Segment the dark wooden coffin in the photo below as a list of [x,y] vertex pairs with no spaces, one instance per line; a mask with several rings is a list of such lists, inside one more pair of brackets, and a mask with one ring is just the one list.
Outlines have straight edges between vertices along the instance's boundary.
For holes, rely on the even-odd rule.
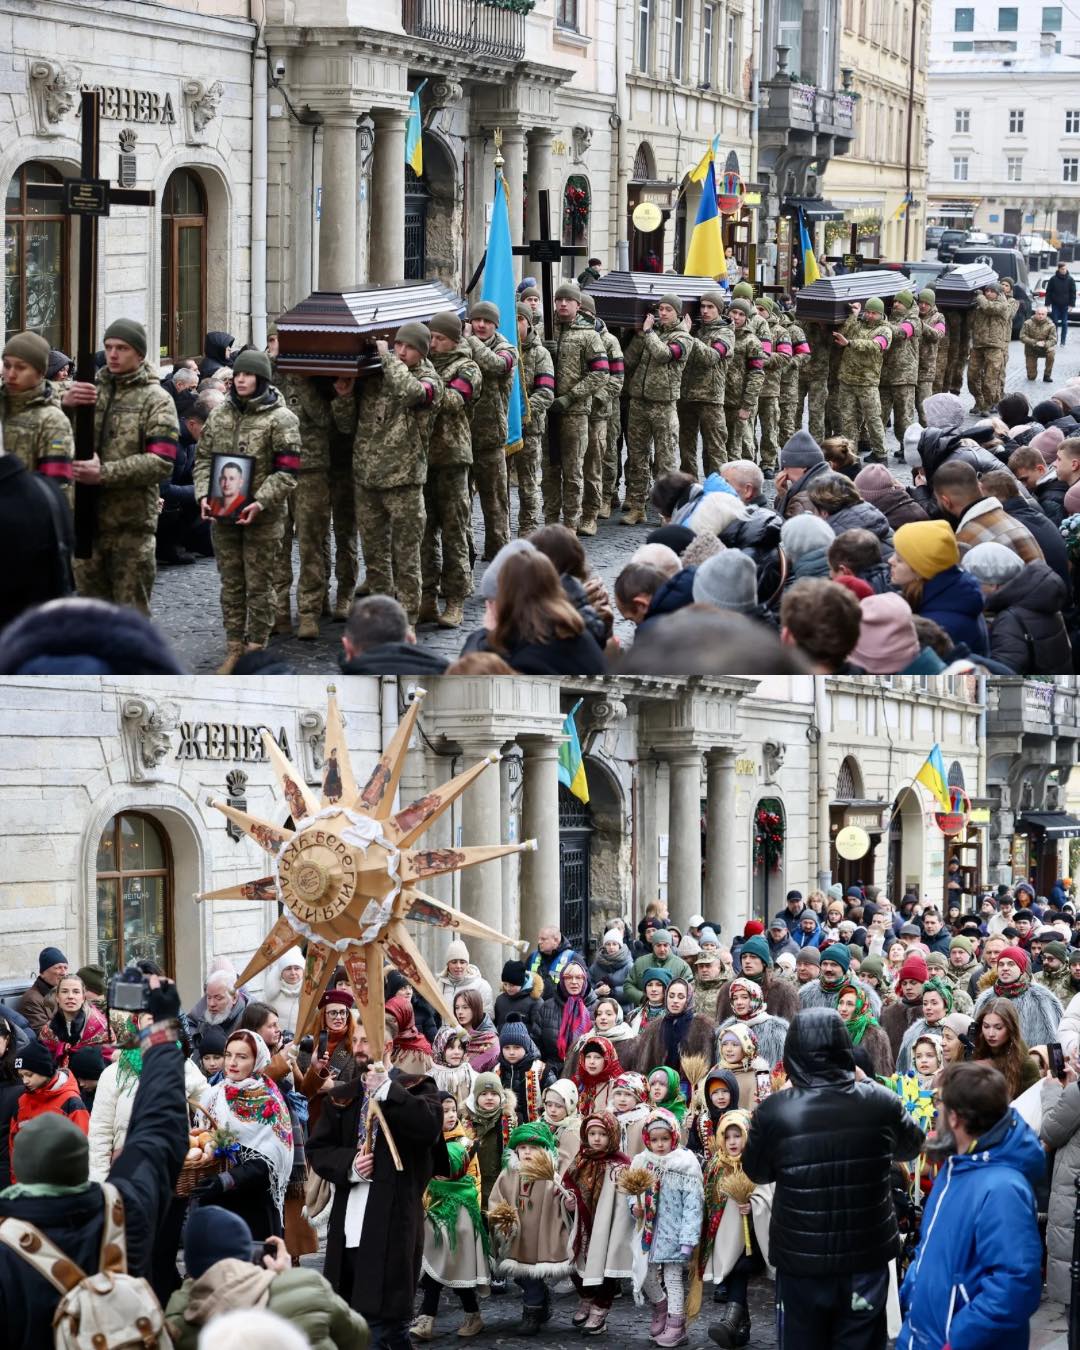
[[695,320],[699,320],[698,302],[703,291],[718,287],[714,278],[634,272],[613,271],[605,274],[597,281],[589,283],[585,289],[595,298],[598,316],[611,326],[639,327],[647,313],[654,312],[661,296],[673,292],[683,301],[684,313],[690,313]]
[[374,342],[381,338],[391,343],[399,326],[409,320],[427,322],[435,313],[452,310],[464,317],[466,302],[441,282],[428,280],[385,285],[373,285],[342,293],[317,291],[277,319],[279,346],[277,365],[284,372],[308,375],[355,376],[379,364]]
[[854,300],[866,301],[876,296],[885,302],[887,314],[891,298],[901,291],[911,287],[909,279],[900,272],[882,269],[859,271],[840,276],[822,277],[796,293],[796,313],[799,318],[840,325],[850,317],[849,303]]
[[983,287],[998,280],[998,273],[986,263],[973,262],[952,266],[934,282],[932,288],[935,292],[937,306],[941,309],[969,309],[974,307],[976,297]]

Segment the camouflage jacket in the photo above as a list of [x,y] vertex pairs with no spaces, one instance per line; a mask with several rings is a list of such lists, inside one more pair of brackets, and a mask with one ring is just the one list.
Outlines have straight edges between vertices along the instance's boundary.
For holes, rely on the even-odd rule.
[[920,316],[920,327],[918,373],[918,381],[923,382],[933,379],[936,372],[939,348],[948,333],[943,315],[936,308],[932,308],[925,316]]
[[278,389],[287,407],[298,419],[303,450],[301,474],[330,471],[330,445],[334,430],[330,399],[322,394],[315,380],[305,376],[276,373],[276,366],[273,383]]
[[751,332],[758,337],[762,351],[762,356],[767,360],[772,354],[773,337],[772,326],[769,321],[754,311],[748,322],[748,326]]
[[726,374],[725,405],[753,411],[756,407],[764,377],[764,358],[760,341],[749,325],[734,331],[735,341],[733,355]]
[[1011,339],[1012,320],[1017,307],[1017,301],[1001,296],[997,301],[989,301],[985,295],[980,294],[975,297],[975,305],[971,313],[971,346],[976,347],[1007,350]]
[[811,352],[806,333],[803,328],[792,315],[785,315],[786,332],[787,338],[791,345],[792,355],[786,366],[781,373],[781,393],[789,392],[797,397],[802,369],[809,363]]
[[860,316],[854,315],[845,322],[840,331],[848,340],[848,345],[842,348],[838,382],[851,386],[876,386],[880,384],[883,359],[892,342],[892,331],[888,322],[883,319],[874,325],[869,324]]
[[159,484],[170,477],[175,465],[179,427],[174,401],[159,382],[156,370],[145,360],[131,373],[114,376],[105,367],[98,372],[94,427],[96,451],[101,462],[100,493],[97,516],[100,531],[110,533],[155,533],[158,515]]
[[18,392],[0,389],[0,423],[3,427],[3,442],[6,452],[18,458],[28,470],[39,472],[61,487],[70,506],[73,499],[72,474],[74,443],[71,423],[55,401],[55,390],[49,381],[43,381],[30,391]]
[[604,345],[608,362],[608,376],[606,382],[593,398],[591,417],[605,419],[611,416],[613,409],[618,409],[620,396],[624,382],[624,361],[622,347],[617,337],[604,326],[597,329]]
[[770,322],[770,337],[771,351],[764,359],[764,378],[760,398],[779,397],[782,376],[786,367],[791,364],[792,346],[788,331],[781,318]]
[[474,447],[479,450],[506,447],[508,427],[508,409],[514,369],[518,359],[517,348],[497,331],[486,343],[474,335],[466,338],[472,357],[482,373],[482,388],[475,402],[472,418],[472,438]]
[[424,358],[412,370],[390,350],[381,357],[382,369],[361,382],[359,398],[349,395],[334,398],[332,409],[337,428],[354,434],[354,482],[362,488],[377,490],[424,484],[427,472],[427,455],[433,417],[441,405],[445,389],[434,366]]
[[919,347],[921,324],[914,306],[900,318],[887,320],[893,338],[882,362],[881,383],[887,385],[915,385],[918,377]]
[[592,321],[580,315],[572,324],[555,324],[555,340],[548,348],[553,358],[556,386],[556,397],[560,400],[564,415],[587,415],[591,409],[593,396],[604,390],[609,376],[609,366],[606,348],[601,336],[595,329]]
[[290,493],[295,489],[306,451],[302,446],[300,424],[296,415],[287,408],[282,393],[271,385],[260,395],[241,401],[232,393],[211,412],[198,443],[193,479],[197,500],[210,495],[212,455],[248,456],[254,459],[251,495],[267,516],[279,513]]
[[828,382],[830,374],[830,363],[833,352],[838,350],[833,340],[833,330],[830,325],[818,322],[809,322],[804,326],[809,345],[809,355],[804,366],[800,369],[800,376],[803,384],[815,381]]
[[681,400],[720,404],[724,403],[726,375],[735,347],[735,332],[728,322],[720,319],[710,324],[702,324],[691,340],[691,347],[683,373],[680,395]]
[[657,402],[673,402],[679,398],[683,370],[693,341],[679,323],[665,328],[658,323],[648,332],[637,332],[626,349],[624,361],[627,377],[627,386],[630,397]]
[[528,420],[524,428],[526,437],[538,438],[542,435],[546,424],[547,412],[555,396],[555,376],[552,358],[535,328],[531,328],[522,348],[523,378],[528,407]]
[[444,354],[432,353],[429,359],[443,384],[443,397],[437,412],[432,416],[428,452],[428,466],[441,468],[457,465],[471,465],[473,461],[471,419],[475,404],[483,385],[483,376],[473,357],[469,342],[463,336],[452,351]]
[[1041,321],[1034,317],[1029,317],[1020,329],[1019,337],[1021,342],[1039,352],[1053,350],[1057,344],[1057,327],[1049,317]]

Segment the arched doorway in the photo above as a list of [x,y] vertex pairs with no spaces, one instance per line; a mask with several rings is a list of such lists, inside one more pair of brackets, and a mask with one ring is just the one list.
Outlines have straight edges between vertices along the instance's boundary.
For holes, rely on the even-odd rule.
[[425,177],[418,177],[410,165],[405,166],[405,189],[404,276],[406,280],[421,280],[426,278],[427,252],[427,219],[430,194]]
[[922,802],[916,792],[906,787],[894,802],[889,835],[889,855],[887,887],[889,897],[897,906],[909,890],[920,895],[923,861],[924,827]]
[[[590,182],[584,175],[576,174],[568,177],[564,186],[562,218],[562,244],[566,246],[588,246],[590,212],[592,203]],[[569,257],[563,261],[567,276],[584,267],[584,259]]]
[[587,956],[590,935],[589,924],[591,841],[594,827],[589,806],[571,793],[563,784],[559,785],[560,925],[564,937],[574,949]]
[[423,136],[424,173],[418,178],[410,167],[406,165],[405,232],[405,278],[410,279],[438,278],[453,289],[461,289],[461,242],[463,223],[463,204],[460,175],[453,154],[439,135],[425,132]]
[[207,224],[206,194],[198,175],[191,169],[179,169],[170,174],[162,199],[161,228],[161,301],[160,354],[162,359],[174,361],[195,356],[202,351],[205,331],[207,266],[206,262]]
[[98,840],[96,864],[97,961],[111,974],[140,959],[154,959],[165,971],[173,971],[173,930],[172,917],[173,868],[168,836],[149,815],[136,811],[118,813],[107,822]]
[[44,337],[52,348],[70,350],[65,297],[70,293],[68,217],[59,210],[59,204],[34,196],[35,186],[55,186],[63,182],[60,172],[46,163],[31,160],[17,169],[9,184],[5,200],[5,331],[10,335],[23,330],[34,331]]
[[752,845],[753,915],[766,923],[777,908],[784,893],[784,855],[786,844],[786,814],[783,802],[779,798],[768,797],[759,799],[753,811]]
[[[656,178],[657,170],[655,155],[650,144],[643,141],[638,146],[634,159],[632,177],[627,189],[627,237],[629,244],[631,270],[651,270],[659,272],[663,270],[665,225],[670,215],[669,211],[663,211],[661,224],[653,231],[646,233],[640,231],[633,225],[633,212],[639,203],[647,198],[643,195],[651,188],[655,192],[658,186]],[[655,254],[655,263],[650,258],[650,254]]]

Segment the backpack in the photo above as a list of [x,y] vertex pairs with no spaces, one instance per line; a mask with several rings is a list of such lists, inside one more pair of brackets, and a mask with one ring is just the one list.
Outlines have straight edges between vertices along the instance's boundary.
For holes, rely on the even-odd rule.
[[99,1272],[88,1276],[34,1226],[10,1217],[0,1221],[0,1240],[23,1259],[58,1291],[60,1298],[53,1319],[55,1350],[125,1350],[129,1347],[141,1347],[145,1350],[168,1350],[171,1345],[160,1304],[147,1280],[127,1274],[123,1200],[115,1187],[104,1182],[105,1208]]

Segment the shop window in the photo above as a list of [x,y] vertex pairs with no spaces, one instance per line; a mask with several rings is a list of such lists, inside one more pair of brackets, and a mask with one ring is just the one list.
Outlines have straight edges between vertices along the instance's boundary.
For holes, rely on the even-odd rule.
[[5,331],[10,334],[29,329],[43,336],[52,348],[68,350],[65,301],[69,285],[68,266],[69,242],[67,217],[59,211],[59,201],[46,201],[34,195],[34,186],[61,184],[63,175],[49,165],[31,160],[19,168],[10,181],[5,202]]
[[172,967],[172,865],[167,838],[152,818],[139,812],[119,813],[108,822],[100,837],[96,860],[98,961],[110,974],[138,960],[151,959],[168,972]]
[[194,171],[180,169],[170,176],[163,196],[161,222],[161,307],[160,352],[162,359],[175,360],[196,356],[202,352],[206,309],[206,256],[207,216],[205,190]]

